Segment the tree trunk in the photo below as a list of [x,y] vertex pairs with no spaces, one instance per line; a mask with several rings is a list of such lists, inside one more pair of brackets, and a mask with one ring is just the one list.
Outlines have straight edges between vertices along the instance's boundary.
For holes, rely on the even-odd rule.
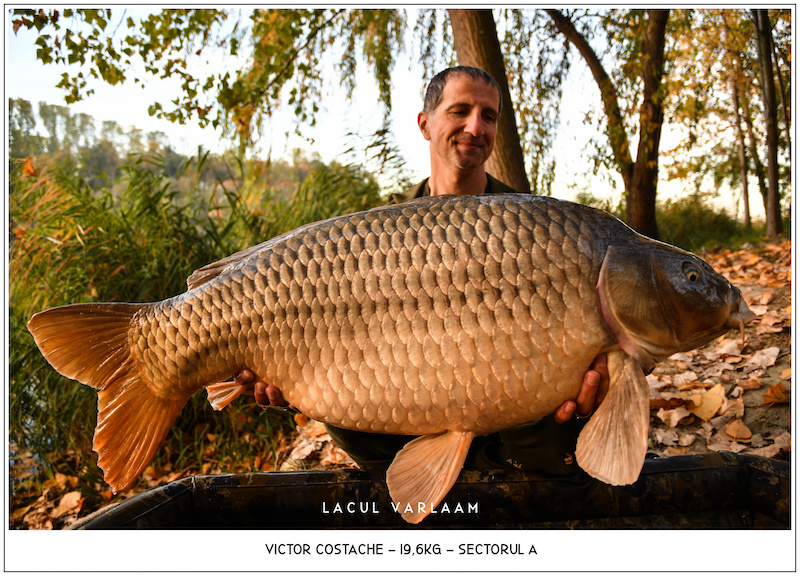
[[768,209],[768,192],[764,167],[761,161],[758,148],[758,141],[753,124],[752,115],[749,104],[748,99],[744,98],[742,101],[742,110],[749,141],[751,152],[750,154],[753,159],[755,171],[759,186],[759,191],[761,195],[766,215]]
[[654,238],[658,238],[655,208],[658,177],[658,155],[664,115],[663,110],[664,91],[661,87],[664,64],[665,31],[669,14],[669,10],[649,10],[647,26],[642,42],[642,77],[644,85],[640,118],[640,135],[632,185],[629,191],[626,208],[629,225],[636,230]]
[[761,67],[761,86],[764,99],[765,121],[767,129],[768,171],[767,220],[767,235],[771,238],[775,237],[782,232],[782,224],[780,208],[780,197],[778,187],[778,136],[775,91],[775,83],[772,63],[771,30],[767,9],[752,10],[756,26],[757,41],[759,60]]
[[736,79],[732,70],[730,79],[736,122],[736,129],[738,141],[739,153],[739,161],[740,177],[742,184],[743,218],[745,229],[750,230],[752,226],[749,204],[748,175],[746,149],[744,134],[741,123],[741,117],[739,109],[739,94]]
[[458,58],[459,64],[478,67],[485,70],[495,78],[500,86],[503,108],[498,121],[498,129],[494,151],[486,163],[486,171],[520,192],[531,192],[530,184],[525,171],[525,166],[503,59],[491,10],[466,10],[448,9],[453,34],[454,44]]
[[748,165],[747,158],[747,151],[740,109],[739,85],[743,69],[738,52],[730,47],[729,41],[731,36],[730,25],[726,14],[723,10],[722,17],[725,35],[725,49],[727,56],[726,64],[729,68],[729,82],[732,96],[738,145],[738,154],[740,178],[742,186],[743,221],[746,230],[751,230],[752,224],[749,201]]
[[791,162],[792,153],[791,142],[791,129],[790,114],[787,102],[786,93],[786,88],[783,81],[783,76],[775,44],[770,34],[770,42],[772,49],[772,54],[775,65],[775,75],[778,83],[781,105],[784,121],[785,135],[789,160]]
[[546,10],[558,29],[575,47],[583,57],[598,85],[607,119],[609,143],[627,193],[626,217],[629,225],[639,232],[658,239],[655,205],[658,176],[658,155],[663,117],[663,91],[661,85],[663,75],[665,32],[669,10],[650,10],[646,29],[642,42],[642,79],[644,83],[643,103],[640,112],[640,135],[636,163],[632,158],[615,87],[594,51],[568,17],[558,10]]

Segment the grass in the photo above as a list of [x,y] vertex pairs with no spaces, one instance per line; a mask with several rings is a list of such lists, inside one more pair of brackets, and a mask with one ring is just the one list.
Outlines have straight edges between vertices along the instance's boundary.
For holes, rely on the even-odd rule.
[[[24,175],[20,164],[10,171],[9,322],[9,434],[15,455],[26,454],[25,465],[37,468],[23,480],[11,478],[12,494],[27,493],[58,473],[79,477],[81,493],[93,497],[105,489],[90,443],[96,422],[96,392],[58,374],[44,361],[25,325],[34,312],[69,303],[100,301],[146,302],[159,300],[186,291],[186,278],[197,268],[310,221],[368,208],[382,203],[376,182],[357,168],[335,164],[315,168],[290,194],[275,191],[242,176],[233,190],[229,181],[210,187],[200,181],[204,158],[196,158],[188,170],[194,170],[194,184],[178,189],[159,167],[159,157],[130,157],[117,180],[93,189],[75,166],[46,164],[35,175]],[[258,470],[270,464],[282,436],[291,426],[291,419],[276,409],[262,412],[251,399],[238,400],[220,414],[212,411],[204,394],[197,394],[184,408],[148,473],[175,471],[220,473]],[[232,169],[246,175],[246,166],[240,163]]]

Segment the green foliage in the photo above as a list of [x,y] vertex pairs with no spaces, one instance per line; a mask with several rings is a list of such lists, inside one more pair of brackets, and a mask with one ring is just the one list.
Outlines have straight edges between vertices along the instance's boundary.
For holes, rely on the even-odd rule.
[[[150,107],[150,113],[182,124],[196,117],[200,125],[222,126],[248,144],[261,118],[283,102],[293,108],[299,120],[313,125],[322,95],[323,71],[328,68],[324,56],[335,54],[339,59],[339,82],[353,91],[359,52],[374,75],[387,116],[391,108],[390,81],[395,55],[400,49],[405,27],[405,12],[392,10],[296,9],[256,9],[249,16],[249,27],[237,18],[231,23],[227,22],[235,11],[211,9],[165,9],[137,20],[130,16],[111,27],[112,10],[68,10],[62,16],[72,18],[66,27],[58,10],[17,10],[13,24],[15,32],[23,27],[39,30],[37,56],[42,62],[60,64],[79,63],[88,66],[88,78],[80,71],[72,76],[65,73],[59,86],[67,92],[66,101],[71,104],[94,92],[89,83],[92,77],[113,85],[124,81],[141,62],[146,74],[163,78],[176,77],[181,80],[181,93],[168,102],[155,102]],[[243,63],[218,73],[208,73],[202,59],[212,51],[221,51]],[[134,76],[134,82],[144,82],[146,77]],[[119,28],[127,29],[127,33],[111,33]]]
[[[194,185],[180,190],[164,173],[162,156],[133,156],[121,166],[119,180],[92,188],[73,164],[44,165],[37,175],[24,175],[19,164],[10,173],[9,324],[9,436],[21,451],[31,450],[48,471],[68,453],[75,455],[73,472],[95,479],[98,473],[89,455],[96,414],[96,393],[55,373],[41,356],[25,326],[33,313],[61,304],[91,301],[152,302],[183,292],[187,275],[201,266],[311,220],[371,207],[382,202],[373,178],[356,167],[317,164],[287,192],[265,186],[266,173],[260,173],[261,181],[232,178],[207,187],[199,176],[208,169],[209,155],[201,155],[191,161]],[[159,457],[176,468],[200,470],[205,434],[221,434],[226,440],[217,453],[222,470],[237,470],[274,450],[275,434],[288,422],[284,417],[273,418],[256,407],[253,401],[239,401],[220,414],[212,412],[203,394],[198,394],[182,413]],[[245,163],[240,161],[229,173],[241,175]]]
[[36,123],[36,117],[31,103],[25,100],[9,98],[9,107],[8,144],[11,157],[24,158],[37,155],[43,152],[44,146],[42,139],[35,131]]
[[550,17],[541,11],[521,10],[504,10],[504,33],[502,37],[502,46],[511,95],[514,103],[517,123],[521,138],[521,146],[525,157],[529,182],[533,193],[547,195],[551,194],[555,173],[556,159],[549,154],[557,134],[559,123],[559,109],[562,93],[562,85],[570,66],[568,43],[559,43],[551,41],[556,32]]
[[[716,246],[736,247],[748,242],[754,244],[763,241],[764,232],[763,225],[747,231],[742,223],[733,218],[722,209],[712,207],[711,196],[699,193],[695,193],[682,198],[658,202],[656,208],[657,217],[661,240],[696,253],[712,249]],[[599,198],[587,192],[577,193],[576,202],[604,210],[621,219],[624,219],[625,207],[624,201],[613,202],[606,198]]]
[[754,232],[747,234],[742,224],[721,210],[714,210],[708,206],[708,199],[698,192],[679,199],[666,201],[659,204],[657,211],[661,240],[695,252],[712,248],[717,245],[735,246],[749,240],[754,240],[760,236]]

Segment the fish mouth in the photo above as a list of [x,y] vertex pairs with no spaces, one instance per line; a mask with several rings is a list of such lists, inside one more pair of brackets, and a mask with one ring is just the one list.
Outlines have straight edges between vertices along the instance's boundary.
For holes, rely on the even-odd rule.
[[746,342],[745,325],[752,321],[756,316],[748,306],[738,288],[731,286],[729,297],[731,307],[731,311],[724,325],[726,329],[739,329],[741,340],[741,349],[745,348]]

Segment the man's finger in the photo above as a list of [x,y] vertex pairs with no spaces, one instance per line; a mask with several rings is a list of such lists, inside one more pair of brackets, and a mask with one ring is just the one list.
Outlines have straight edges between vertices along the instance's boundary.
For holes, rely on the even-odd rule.
[[238,372],[235,376],[234,381],[239,385],[244,385],[250,382],[255,378],[255,374],[249,369],[245,368]]
[[600,378],[595,399],[595,407],[599,405],[605,398],[608,391],[610,381],[607,362],[607,357],[604,355],[599,355],[593,362],[591,369],[597,372]]
[[572,417],[575,412],[576,408],[576,403],[572,401],[566,401],[554,414],[554,419],[557,423],[562,424],[566,423]]
[[288,402],[286,402],[281,393],[279,389],[269,384],[266,388],[266,394],[268,398],[271,405],[281,407],[288,406]]
[[586,372],[577,400],[577,415],[581,417],[585,417],[591,414],[595,406],[595,400],[601,378],[599,373],[593,369]]

